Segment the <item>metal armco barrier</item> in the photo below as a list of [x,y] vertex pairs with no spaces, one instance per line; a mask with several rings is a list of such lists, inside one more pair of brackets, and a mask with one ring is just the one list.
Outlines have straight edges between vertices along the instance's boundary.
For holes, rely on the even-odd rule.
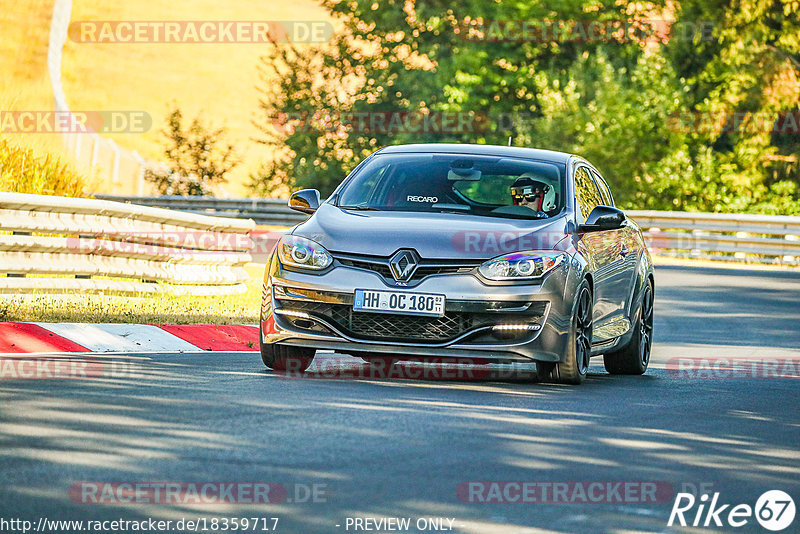
[[[658,254],[728,260],[794,264],[800,263],[800,216],[778,216],[629,210],[625,213],[642,227],[653,252]],[[292,226],[305,220],[307,216],[288,208],[286,199],[221,199],[202,197],[165,196],[157,197],[106,197],[105,198],[151,206],[159,206],[188,212],[251,218],[261,225]]]
[[642,227],[652,252],[669,255],[773,263],[800,264],[800,216],[776,216],[741,214],[727,214],[630,210],[625,213]]
[[101,291],[131,293],[170,293],[199,295],[239,293],[245,291],[248,276],[243,266],[251,260],[252,241],[249,234],[256,224],[251,220],[204,216],[157,208],[100,200],[0,192],[0,274],[0,293],[23,293],[35,291]]
[[147,197],[128,197],[104,195],[97,195],[97,198],[142,205],[167,208],[191,213],[253,219],[257,225],[274,226],[292,226],[306,220],[308,216],[288,208],[286,199],[221,199],[210,197],[167,196]]

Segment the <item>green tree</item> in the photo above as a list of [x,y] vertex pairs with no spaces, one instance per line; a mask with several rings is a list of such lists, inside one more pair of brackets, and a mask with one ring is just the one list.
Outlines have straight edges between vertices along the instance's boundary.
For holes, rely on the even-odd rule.
[[[675,3],[626,4],[608,1],[506,2],[467,1],[455,7],[440,0],[422,3],[364,0],[324,0],[324,5],[339,19],[343,31],[326,47],[276,46],[261,62],[265,73],[260,106],[265,143],[273,145],[277,154],[252,181],[254,192],[269,193],[268,177],[283,185],[320,188],[325,195],[366,155],[384,145],[413,142],[458,142],[503,144],[512,135],[516,144],[578,153],[595,162],[612,184],[622,206],[689,210],[799,212],[798,157],[800,138],[796,129],[781,133],[762,127],[729,128],[725,118],[756,117],[770,121],[788,113],[800,113],[800,4],[795,0],[742,0],[710,3],[700,0]],[[632,21],[643,28],[662,10],[676,16],[671,35],[661,41],[549,38],[511,41],[484,39],[488,21]],[[479,131],[438,133],[361,131],[343,126],[339,118],[348,113],[379,113],[387,110],[430,113],[450,111],[488,115],[489,119]]]
[[164,154],[168,163],[164,169],[146,169],[145,179],[154,184],[159,194],[199,196],[209,195],[213,186],[225,182],[227,173],[238,165],[233,145],[224,143],[225,128],[212,129],[203,124],[199,118],[194,118],[188,128],[183,127],[183,115],[179,109],[175,108],[168,114],[167,127],[161,131],[167,142]]
[[672,149],[681,145],[681,131],[670,119],[680,108],[681,90],[674,82],[674,74],[667,62],[654,51],[641,55],[633,68],[615,67],[602,51],[593,56],[585,55],[574,62],[566,77],[541,71],[535,77],[542,116],[522,126],[521,144],[528,146],[545,145],[554,149],[580,154],[594,163],[610,184],[619,203],[629,206],[641,191],[649,189],[654,164],[669,154]]
[[[378,4],[371,0],[339,1],[327,0],[323,3],[339,20],[344,30],[325,47],[274,46],[261,62],[263,76],[259,126],[264,135],[261,141],[273,147],[277,155],[252,177],[251,188],[258,194],[268,194],[275,183],[318,188],[326,195],[364,156],[385,145],[412,142],[460,142],[505,144],[507,137],[519,135],[517,119],[541,116],[535,76],[540,69],[565,75],[570,65],[584,53],[613,47],[616,62],[635,65],[643,50],[639,43],[577,42],[534,39],[517,42],[480,39],[487,21],[619,20],[644,14],[630,12],[632,7],[609,1],[595,2],[568,0],[557,2],[487,2],[472,0],[454,6],[441,0],[416,3],[394,0]],[[365,131],[341,125],[340,118],[349,114],[386,112],[434,113],[457,112],[475,117],[481,128],[443,132]]]
[[[800,130],[791,123],[786,131],[774,130],[772,124],[786,125],[786,118],[800,117],[800,3],[795,0],[740,0],[728,3],[685,0],[676,6],[678,23],[689,25],[694,21],[707,21],[713,31],[705,38],[695,34],[693,39],[673,40],[664,46],[662,52],[670,61],[686,91],[683,107],[686,111],[695,113],[697,127],[688,133],[685,142],[693,168],[703,167],[701,160],[715,159],[719,168],[716,185],[731,188],[736,198],[724,204],[713,202],[718,211],[734,210],[775,212],[775,206],[780,206],[784,213],[800,213],[798,198],[798,156],[800,152]],[[685,180],[693,180],[693,175],[686,172]]]

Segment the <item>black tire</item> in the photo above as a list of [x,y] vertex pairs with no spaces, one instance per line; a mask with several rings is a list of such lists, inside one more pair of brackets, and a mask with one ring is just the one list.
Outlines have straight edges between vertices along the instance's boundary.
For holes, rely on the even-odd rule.
[[641,375],[647,370],[651,352],[653,328],[653,290],[652,283],[648,281],[643,294],[633,327],[635,331],[627,345],[617,350],[604,355],[604,367],[611,374],[634,375]]
[[314,359],[315,349],[303,347],[298,347],[276,344],[267,344],[260,342],[260,349],[262,360],[265,366],[273,370],[295,372],[302,373],[308,368]]
[[576,292],[575,310],[573,314],[572,323],[568,353],[565,361],[559,363],[537,362],[537,375],[542,380],[573,384],[581,384],[584,380],[588,371],[591,353],[593,297],[589,283],[585,279],[579,286]]

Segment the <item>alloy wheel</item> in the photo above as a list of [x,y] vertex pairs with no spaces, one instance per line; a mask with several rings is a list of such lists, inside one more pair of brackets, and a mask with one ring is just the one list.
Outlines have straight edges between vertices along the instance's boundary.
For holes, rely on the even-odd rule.
[[588,370],[591,353],[592,323],[592,299],[590,290],[584,286],[579,297],[576,319],[576,361],[579,373],[584,375]]
[[639,355],[641,363],[646,366],[649,361],[651,350],[653,326],[653,292],[649,283],[646,288],[643,296],[640,314],[639,329]]

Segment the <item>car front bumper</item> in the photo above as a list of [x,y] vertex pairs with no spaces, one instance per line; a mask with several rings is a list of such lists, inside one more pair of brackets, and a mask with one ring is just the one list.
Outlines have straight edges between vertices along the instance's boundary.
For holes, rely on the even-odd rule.
[[[260,324],[263,343],[277,343],[356,354],[365,358],[391,355],[429,358],[444,357],[496,362],[562,361],[567,353],[575,285],[568,260],[534,284],[494,284],[483,280],[474,274],[445,274],[428,276],[412,288],[391,287],[380,274],[362,269],[338,265],[320,274],[288,270],[273,256],[265,273]],[[437,318],[352,311],[355,289],[416,292],[445,295],[445,317]]]

